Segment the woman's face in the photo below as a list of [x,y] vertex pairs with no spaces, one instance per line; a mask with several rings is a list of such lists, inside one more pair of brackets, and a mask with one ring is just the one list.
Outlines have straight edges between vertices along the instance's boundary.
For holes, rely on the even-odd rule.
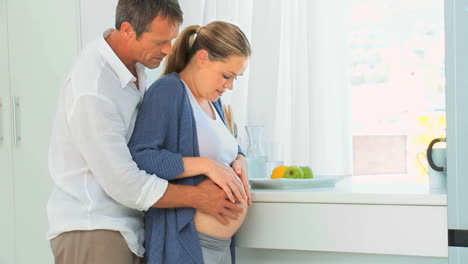
[[211,61],[208,57],[205,61],[200,61],[201,69],[195,81],[196,81],[197,93],[202,98],[213,102],[218,100],[220,96],[222,96],[227,89],[232,90],[235,78],[243,74],[248,64],[248,58],[244,56],[231,55],[224,61]]

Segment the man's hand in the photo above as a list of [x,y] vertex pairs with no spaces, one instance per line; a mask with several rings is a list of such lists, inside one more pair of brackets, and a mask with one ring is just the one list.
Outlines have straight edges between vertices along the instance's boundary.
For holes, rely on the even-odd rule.
[[229,224],[228,219],[237,219],[239,214],[243,209],[235,204],[227,200],[227,194],[211,180],[207,179],[202,182],[197,186],[197,190],[194,194],[193,201],[193,207],[198,210],[204,213],[212,216],[216,218],[221,224],[225,225]]
[[231,166],[236,174],[239,176],[243,184],[247,198],[247,204],[250,205],[252,204],[251,197],[248,174],[248,163],[246,159],[243,155],[239,154],[238,153],[237,159],[232,162]]

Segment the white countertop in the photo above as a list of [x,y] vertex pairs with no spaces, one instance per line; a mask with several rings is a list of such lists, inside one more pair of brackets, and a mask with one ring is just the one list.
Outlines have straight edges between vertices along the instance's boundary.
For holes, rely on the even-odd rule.
[[394,205],[412,205],[435,206],[447,206],[447,194],[445,189],[430,189],[427,183],[406,182],[401,179],[405,179],[404,175],[386,175],[382,176],[362,176],[348,177],[338,182],[335,187],[321,188],[287,189],[252,189],[252,198],[253,202],[279,203],[321,203],[344,204],[371,204]]

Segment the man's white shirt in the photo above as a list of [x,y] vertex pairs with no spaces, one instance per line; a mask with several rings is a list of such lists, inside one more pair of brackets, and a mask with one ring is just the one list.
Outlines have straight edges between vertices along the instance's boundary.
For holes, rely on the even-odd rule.
[[144,238],[143,221],[143,211],[148,209],[162,197],[167,187],[167,181],[139,170],[128,149],[127,144],[132,134],[138,110],[146,88],[146,77],[143,65],[137,63],[139,90],[134,83],[136,79],[117,56],[105,40],[112,30],[107,30],[103,36],[88,46],[77,60],[60,93],[55,121],[50,139],[49,154],[49,171],[55,185],[47,206],[49,224],[48,239],[52,239],[66,231],[106,229],[121,232],[131,250],[141,257],[144,253],[143,242]]

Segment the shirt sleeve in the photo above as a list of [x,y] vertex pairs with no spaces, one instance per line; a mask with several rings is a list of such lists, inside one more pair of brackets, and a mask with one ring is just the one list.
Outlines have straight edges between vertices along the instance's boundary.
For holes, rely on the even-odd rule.
[[129,142],[129,148],[133,157],[139,168],[148,172],[156,174],[160,177],[170,181],[184,172],[183,156],[179,154],[177,149],[180,130],[179,124],[182,113],[181,109],[184,103],[183,88],[182,83],[172,80],[164,80],[159,81],[155,86],[153,86],[147,91],[136,122],[134,132]]
[[126,138],[127,128],[124,123],[115,104],[105,97],[90,94],[80,96],[75,102],[72,109],[68,115],[68,121],[73,141],[79,149],[83,157],[88,164],[92,174],[105,192],[116,201],[127,207],[140,210],[147,210],[163,196],[167,187],[167,181],[140,170],[132,158],[126,143]]

